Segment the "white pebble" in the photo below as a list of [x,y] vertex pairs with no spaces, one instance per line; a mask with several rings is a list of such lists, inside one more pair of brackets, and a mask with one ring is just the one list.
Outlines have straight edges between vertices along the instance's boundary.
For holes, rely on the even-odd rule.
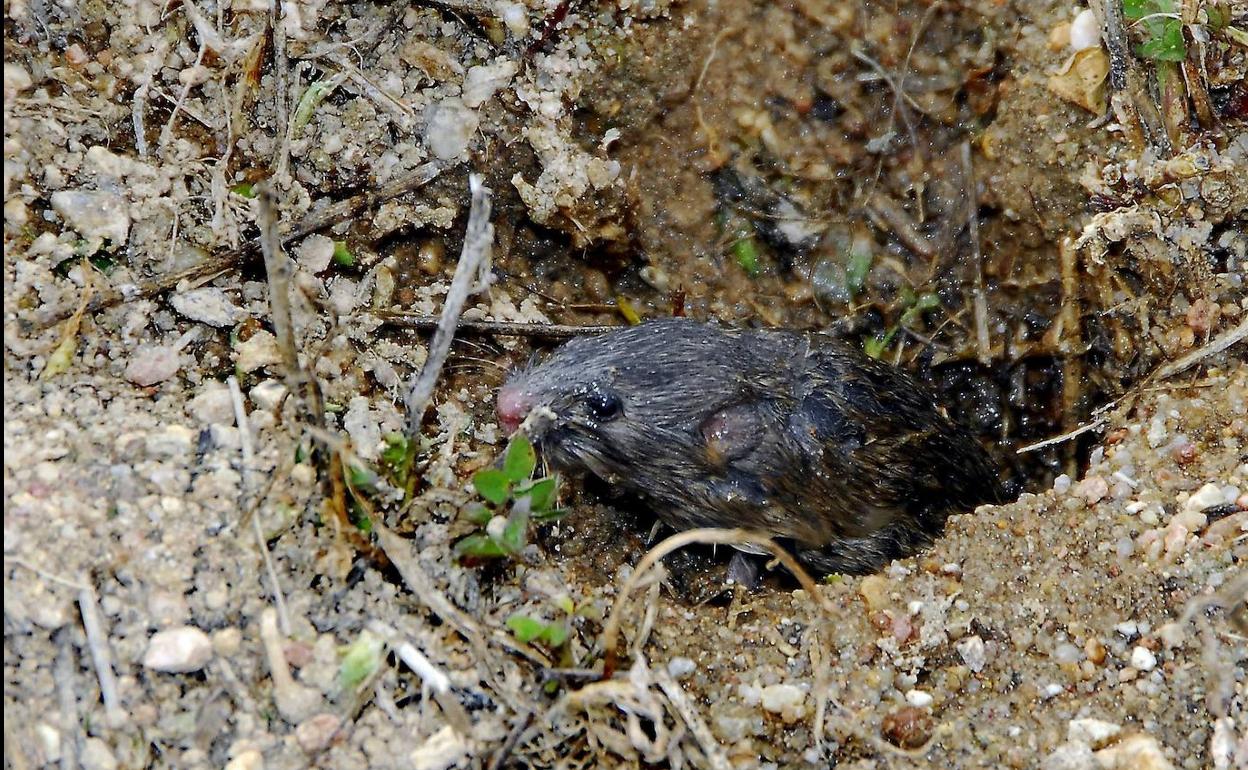
[[106,239],[115,245],[126,245],[131,220],[128,203],[119,195],[114,193],[84,190],[62,190],[52,194],[51,201],[54,210],[75,230],[86,239]]
[[1065,474],[1062,474],[1055,478],[1053,485],[1053,490],[1058,494],[1064,494],[1069,491],[1072,485],[1072,481],[1069,475]]
[[267,412],[274,412],[288,393],[287,388],[282,382],[274,379],[268,379],[257,384],[250,392],[250,399],[257,408]]
[[246,314],[231,302],[224,290],[216,288],[202,288],[174,294],[171,298],[171,304],[177,312],[191,320],[217,327],[230,327]]
[[909,704],[918,708],[925,708],[931,705],[933,701],[933,697],[930,693],[916,689],[911,689],[905,693],[905,699]]
[[1145,647],[1136,645],[1133,649],[1131,656],[1131,666],[1141,671],[1151,671],[1156,665],[1157,661],[1155,656],[1150,650]]
[[125,379],[140,386],[147,387],[172,378],[180,369],[180,351],[173,346],[153,345],[145,345],[139,347],[131,357],[124,373]]
[[225,770],[263,770],[264,766],[263,754],[258,749],[247,749],[239,753],[225,765]]
[[1224,498],[1222,489],[1217,484],[1207,483],[1190,496],[1183,506],[1185,511],[1202,511],[1208,508],[1223,504]]
[[462,86],[462,100],[467,107],[475,109],[493,97],[496,92],[507,86],[518,70],[516,62],[505,59],[488,65],[479,65],[469,68]]
[[670,660],[667,665],[668,673],[674,678],[678,679],[687,675],[696,670],[697,666],[690,658],[684,657],[677,657]]
[[100,738],[88,737],[83,742],[83,748],[80,758],[82,767],[86,770],[117,770],[119,764],[108,744]]
[[170,673],[185,673],[201,670],[211,658],[213,650],[210,638],[200,629],[189,626],[182,626],[153,634],[143,660],[143,666],[154,670]]
[[1050,699],[1062,693],[1064,689],[1062,686],[1056,683],[1050,683],[1044,687],[1041,694],[1044,699]]
[[986,663],[986,648],[983,639],[977,635],[966,638],[957,643],[956,648],[964,662],[971,671],[977,673],[982,671]]
[[320,273],[328,268],[335,250],[335,245],[332,239],[323,235],[315,234],[309,236],[302,241],[296,250],[298,264],[303,269],[311,273]]
[[789,722],[796,721],[804,716],[805,712],[804,703],[806,696],[805,691],[796,685],[788,684],[775,684],[762,688],[760,695],[763,710],[780,715],[783,720]]
[[1089,9],[1084,9],[1074,19],[1070,28],[1070,45],[1075,52],[1099,46],[1101,38],[1100,26],[1095,14]]
[[1068,740],[1072,742],[1081,743],[1094,748],[1100,748],[1121,731],[1121,726],[1110,722],[1093,718],[1072,719],[1068,724]]
[[424,141],[435,157],[445,161],[456,160],[466,151],[479,123],[478,115],[466,106],[463,101],[457,98],[447,98],[427,109],[429,114]]

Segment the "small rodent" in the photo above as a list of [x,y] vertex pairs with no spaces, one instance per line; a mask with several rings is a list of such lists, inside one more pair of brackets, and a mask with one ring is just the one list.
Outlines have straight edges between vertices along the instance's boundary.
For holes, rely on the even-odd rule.
[[696,527],[749,527],[783,539],[805,565],[820,573],[866,573],[928,545],[942,531],[947,515],[1006,497],[996,467],[974,436],[942,413],[927,390],[912,377],[823,334],[778,330],[738,330],[679,317],[571,340],[538,365],[516,373],[499,389],[497,409],[502,426],[512,432],[533,412],[525,428],[549,464],[563,471],[588,471],[645,499],[664,522],[678,530]]

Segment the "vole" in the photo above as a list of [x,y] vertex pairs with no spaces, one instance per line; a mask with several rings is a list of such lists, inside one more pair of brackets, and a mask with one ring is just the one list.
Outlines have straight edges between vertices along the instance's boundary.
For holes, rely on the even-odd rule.
[[670,318],[569,341],[539,364],[515,373],[499,390],[496,413],[509,433],[522,424],[549,465],[564,471],[588,471],[645,499],[665,523],[678,530],[696,527],[745,527],[765,532],[787,543],[806,566],[819,573],[864,574],[928,545],[942,530],[947,515],[1006,497],[995,465],[975,438],[940,410],[927,390],[911,376],[824,334],[779,330],[737,329],[681,318]]

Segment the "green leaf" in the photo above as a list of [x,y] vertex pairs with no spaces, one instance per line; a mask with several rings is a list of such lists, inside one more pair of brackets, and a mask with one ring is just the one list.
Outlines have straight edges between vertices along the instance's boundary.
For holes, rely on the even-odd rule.
[[385,447],[380,454],[381,461],[387,465],[393,467],[397,467],[401,465],[406,457],[408,449],[408,441],[404,435],[397,433],[389,433],[384,436]]
[[509,555],[502,547],[486,534],[482,532],[470,535],[456,543],[453,549],[456,558],[460,560],[465,558],[474,559],[490,559],[503,557]]
[[1124,15],[1128,20],[1137,21],[1147,16],[1160,13],[1176,13],[1176,7],[1173,0],[1123,0]]
[[530,478],[536,467],[536,453],[529,439],[522,433],[518,433],[511,440],[507,449],[502,472],[507,479],[517,483],[525,481]]
[[864,340],[864,352],[872,358],[879,359],[891,343],[897,331],[898,327],[891,327],[884,336],[878,336]]
[[566,614],[571,615],[575,610],[575,606],[573,601],[569,595],[565,594],[560,594],[552,601]]
[[231,187],[230,191],[245,198],[250,199],[257,197],[257,193],[254,188],[253,184],[249,182],[244,182]]
[[1186,49],[1180,21],[1176,19],[1167,18],[1150,20],[1145,23],[1149,38],[1137,48],[1140,56],[1158,61],[1182,62],[1186,57]]
[[290,135],[292,139],[298,138],[304,127],[309,121],[317,108],[337,87],[346,76],[340,74],[323,81],[316,81],[310,84],[300,97],[292,117]]
[[547,624],[542,634],[543,641],[552,649],[560,647],[567,641],[569,634],[568,627],[562,623]]
[[493,513],[483,505],[476,503],[468,506],[464,509],[461,515],[471,522],[479,526],[484,526],[493,518]]
[[523,615],[514,614],[507,619],[506,624],[512,631],[514,636],[523,643],[529,643],[542,636],[547,629],[547,625],[543,622]]
[[530,517],[526,514],[513,514],[508,520],[503,532],[500,545],[510,553],[517,554],[523,549],[527,541],[526,535]]
[[732,253],[739,266],[751,277],[757,276],[759,272],[759,251],[752,234],[737,239],[732,246]]
[[354,643],[340,649],[342,656],[339,672],[339,681],[344,690],[352,691],[367,680],[379,668],[385,643],[365,629]]
[[507,499],[510,488],[510,481],[506,474],[496,469],[489,468],[481,470],[474,474],[472,481],[474,487],[479,494],[488,501],[496,505],[502,505]]
[[873,261],[873,255],[869,252],[856,252],[850,254],[846,268],[846,287],[852,296],[859,294],[864,287]]
[[356,489],[368,491],[374,486],[377,479],[376,475],[370,470],[364,467],[353,465],[348,465],[347,470],[349,485]]
[[549,509],[554,499],[557,482],[557,478],[552,476],[539,479],[521,488],[517,489],[515,493],[516,497],[527,496],[530,501],[530,510],[536,515]]
[[349,250],[345,241],[334,241],[334,249],[332,259],[335,264],[345,267],[353,267],[356,261],[355,257]]
[[570,512],[566,509],[552,508],[542,511],[537,511],[532,513],[532,520],[538,523],[545,524],[562,518]]

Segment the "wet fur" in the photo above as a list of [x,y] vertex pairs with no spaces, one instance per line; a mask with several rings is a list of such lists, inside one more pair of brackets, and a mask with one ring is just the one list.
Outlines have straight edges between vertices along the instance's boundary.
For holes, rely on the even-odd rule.
[[[998,471],[974,437],[941,413],[924,387],[904,373],[825,336],[776,330],[734,330],[684,319],[668,319],[567,343],[542,363],[517,374],[505,386],[554,415],[530,428],[547,461],[560,470],[587,470],[646,499],[662,519],[677,530],[701,526],[756,528],[788,541],[802,561],[819,572],[865,573],[926,546],[942,531],[947,514],[1004,499]],[[613,392],[622,402],[622,413],[612,420],[596,420],[587,405],[592,395]]]

